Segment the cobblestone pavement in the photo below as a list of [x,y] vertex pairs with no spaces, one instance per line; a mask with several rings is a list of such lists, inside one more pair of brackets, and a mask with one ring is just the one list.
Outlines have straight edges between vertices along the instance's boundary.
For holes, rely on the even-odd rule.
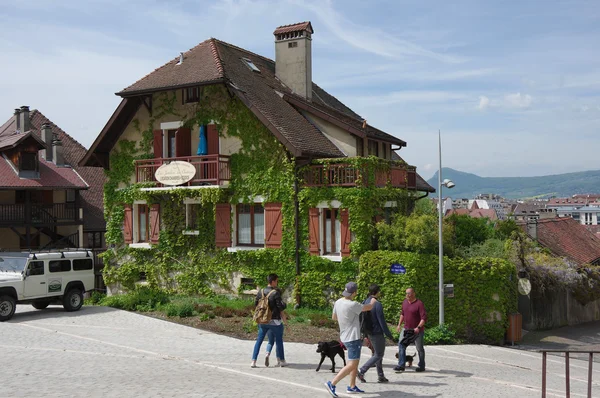
[[[3,374],[0,384],[0,397],[217,397],[228,396],[243,397],[276,396],[317,398],[329,396],[322,384],[333,376],[326,361],[320,372],[314,372],[320,357],[314,345],[291,343],[285,344],[286,358],[291,366],[284,368],[264,367],[262,352],[257,369],[250,368],[250,357],[254,342],[235,339],[136,314],[104,307],[83,307],[79,312],[67,313],[55,305],[41,312],[28,306],[19,306],[13,320],[0,324],[0,349]],[[362,397],[539,397],[541,393],[541,355],[535,352],[479,345],[426,347],[427,372],[417,373],[410,369],[400,375],[393,372],[395,350],[388,348],[384,363],[388,384],[377,384],[375,368],[366,374],[367,383],[358,383],[366,392]],[[553,356],[548,363],[548,396],[565,396],[564,362]],[[587,396],[587,361],[575,359],[571,361],[571,397]],[[600,385],[595,381],[593,396],[600,396]],[[347,379],[341,382],[337,390],[346,390]],[[600,376],[600,368],[592,372],[597,381]],[[364,347],[362,364],[370,353]]]

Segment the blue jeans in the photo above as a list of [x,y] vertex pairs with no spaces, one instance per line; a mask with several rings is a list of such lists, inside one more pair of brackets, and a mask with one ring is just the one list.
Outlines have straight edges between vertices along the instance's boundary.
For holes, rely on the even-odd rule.
[[356,340],[348,342],[343,342],[343,343],[346,347],[348,352],[347,356],[349,361],[350,360],[359,360],[360,358],[362,344],[362,340]]
[[[418,367],[424,369],[425,369],[425,354],[423,342],[424,333],[421,329],[415,341],[416,350],[419,356]],[[399,342],[399,358],[398,365],[404,367],[406,360],[406,348]],[[406,329],[404,329],[402,335],[400,338],[400,342],[404,336]]]
[[272,351],[272,349],[275,344],[275,338],[274,333],[272,330],[268,330],[266,336],[268,341],[267,343],[266,352],[270,354]]
[[263,341],[266,335],[271,331],[274,335],[276,346],[276,355],[281,361],[285,360],[283,342],[283,331],[284,327],[283,324],[279,325],[263,324],[258,324],[258,334],[253,353],[252,358],[253,361],[256,361]]

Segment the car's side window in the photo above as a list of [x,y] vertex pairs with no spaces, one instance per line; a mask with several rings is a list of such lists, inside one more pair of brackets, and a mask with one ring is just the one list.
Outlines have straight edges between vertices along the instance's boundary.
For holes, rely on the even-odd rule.
[[71,260],[53,260],[49,261],[49,272],[51,273],[62,272],[66,272],[71,271]]
[[73,271],[89,270],[93,269],[93,263],[91,259],[74,259],[73,262]]
[[28,274],[29,276],[40,275],[44,275],[44,262],[42,261],[33,261],[29,263],[28,270]]

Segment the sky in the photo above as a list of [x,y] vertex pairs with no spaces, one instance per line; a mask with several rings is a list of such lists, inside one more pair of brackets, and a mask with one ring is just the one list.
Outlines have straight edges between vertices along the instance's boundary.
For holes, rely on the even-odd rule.
[[228,0],[219,1],[85,0],[0,0],[0,125],[12,115],[14,108],[24,105],[39,110],[87,148],[91,145],[120,102],[115,93],[211,36],[274,59],[274,29],[281,25],[311,20],[313,28],[313,81],[362,116],[368,123],[408,142],[399,153],[427,179],[438,170],[438,131],[441,131],[443,166],[488,177],[531,176],[600,169],[600,4],[595,0],[418,1],[392,0]]

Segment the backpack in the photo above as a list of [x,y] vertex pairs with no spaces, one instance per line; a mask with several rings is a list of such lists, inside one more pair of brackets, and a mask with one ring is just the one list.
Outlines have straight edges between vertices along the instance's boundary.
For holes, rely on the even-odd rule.
[[364,311],[359,314],[360,326],[360,330],[362,335],[365,336],[372,334],[373,328],[373,322],[372,318],[371,311]]
[[253,320],[258,324],[266,324],[270,322],[272,317],[272,311],[269,305],[269,300],[270,295],[276,291],[275,289],[272,290],[265,296],[264,289],[260,291],[262,295],[257,304],[255,308],[253,316]]

